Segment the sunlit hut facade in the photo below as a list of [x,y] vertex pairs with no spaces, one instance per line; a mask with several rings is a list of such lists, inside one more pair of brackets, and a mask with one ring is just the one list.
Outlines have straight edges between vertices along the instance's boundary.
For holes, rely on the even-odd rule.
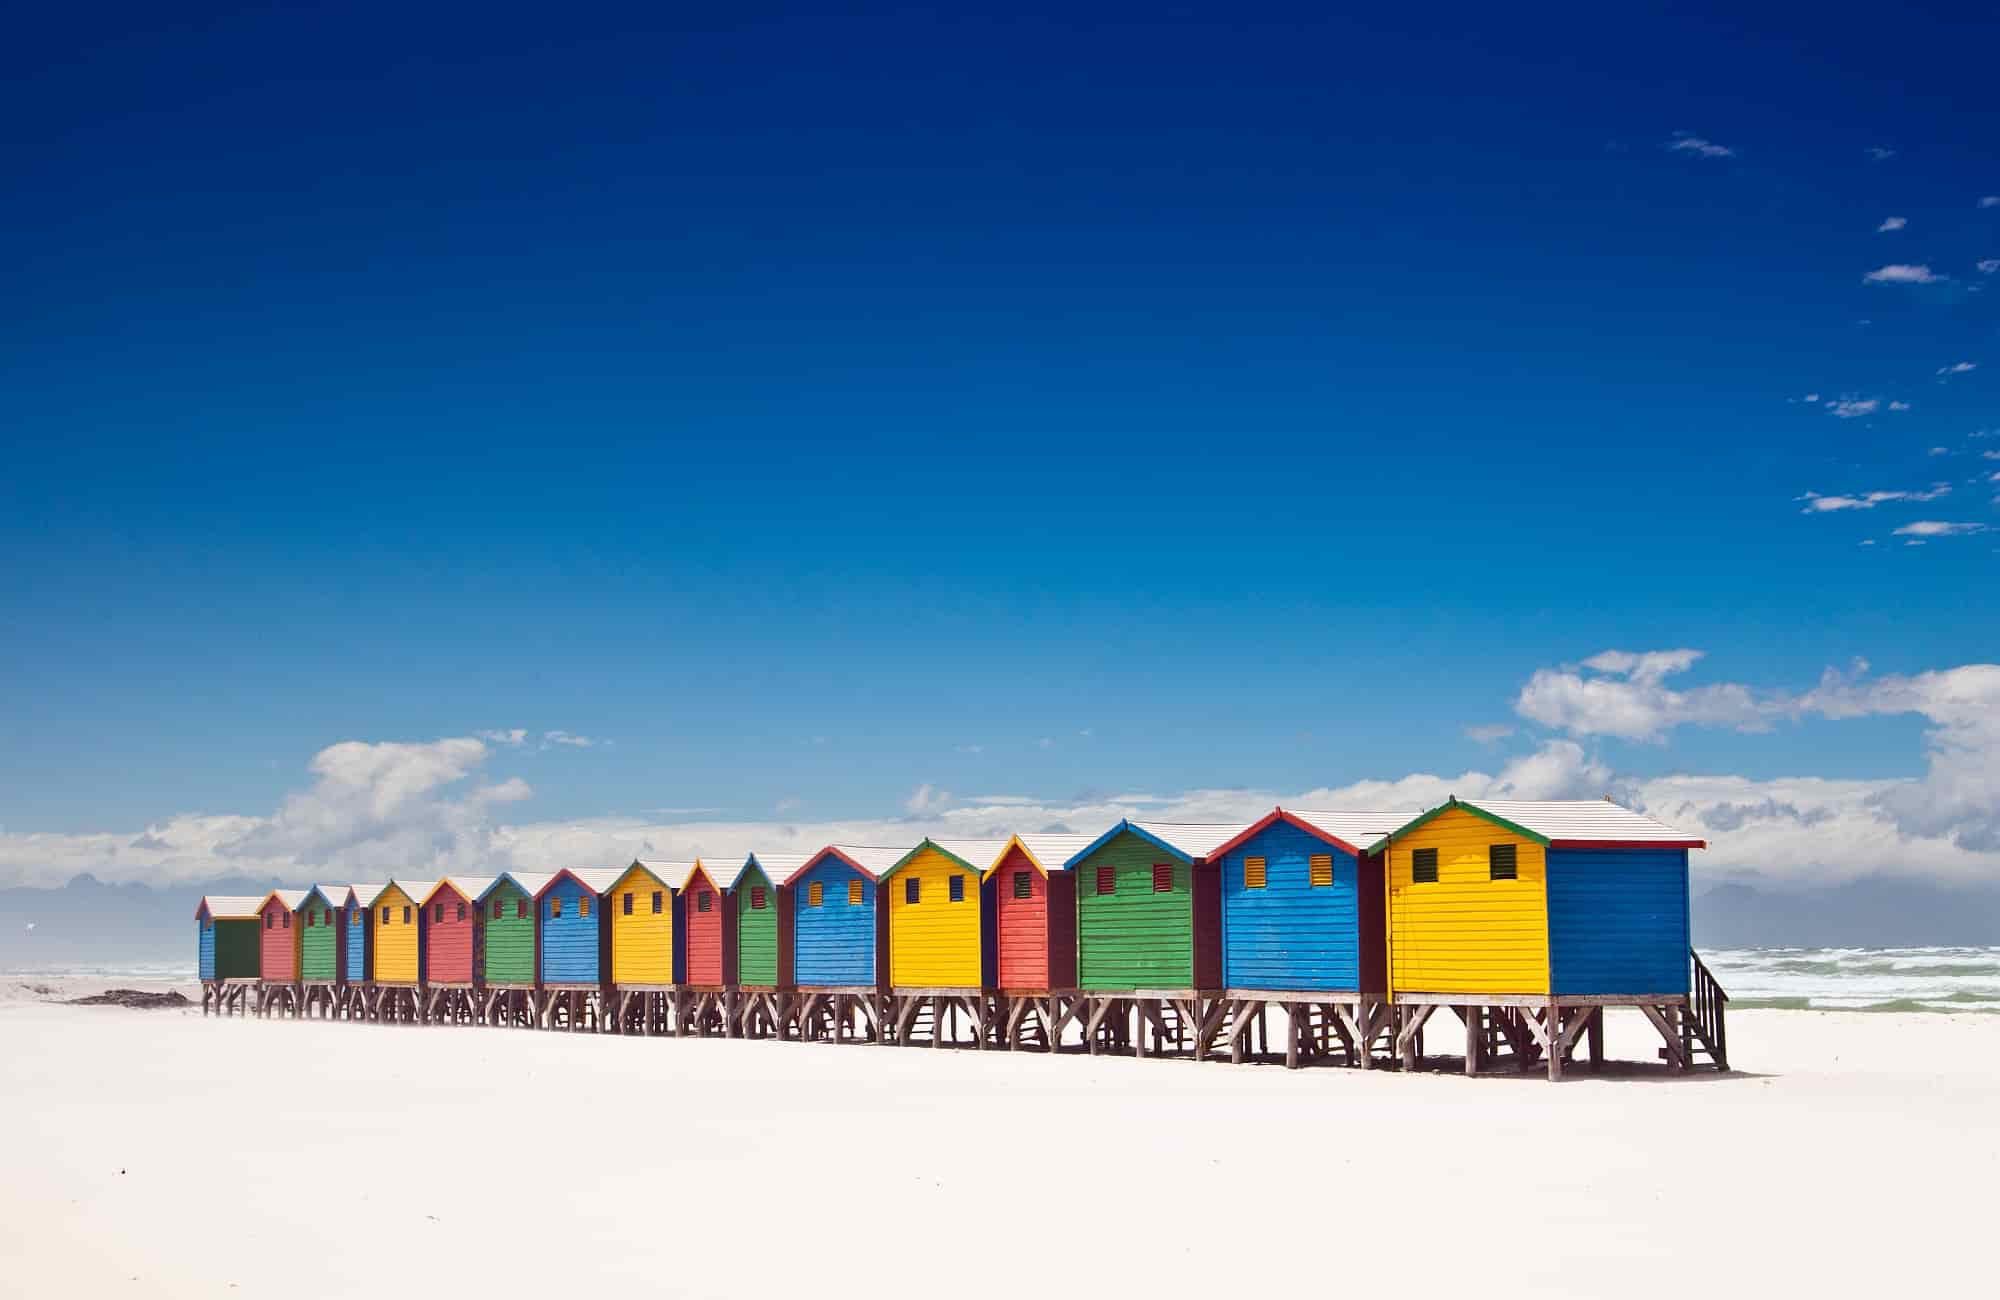
[[369,901],[374,949],[370,987],[364,992],[364,1005],[370,1018],[392,1023],[416,1023],[421,1017],[419,998],[421,967],[422,929],[419,922],[418,902],[430,895],[438,883],[433,880],[391,880]]
[[309,891],[285,889],[271,891],[260,906],[259,963],[259,986],[256,1009],[262,1015],[298,1015],[302,1006],[302,991],[299,987],[299,914]]
[[621,1032],[652,1034],[672,1031],[678,982],[676,968],[678,953],[675,886],[695,864],[688,862],[636,860],[616,876],[607,894],[611,932],[611,1017]]
[[738,1034],[747,1037],[776,1037],[785,1034],[793,981],[791,943],[791,893],[781,883],[806,863],[808,855],[753,853],[748,856],[734,886],[738,993]]
[[1000,1041],[1009,1047],[1030,1044],[1050,1049],[1059,1044],[1064,1026],[1076,1015],[1077,927],[1075,876],[1065,867],[1070,857],[1087,849],[1097,837],[1077,834],[1020,834],[1008,840],[985,871],[985,887],[993,899],[993,946],[1001,1015]]
[[556,873],[539,895],[541,1019],[543,1028],[596,1029],[609,1018],[608,986],[611,969],[612,928],[603,901],[623,874],[616,871],[565,869]]
[[859,1033],[871,1040],[879,1038],[887,975],[882,959],[886,951],[886,918],[879,906],[878,878],[908,852],[907,847],[831,845],[810,856],[786,882],[792,894],[793,950],[797,991],[792,1019],[801,1038],[845,1041]]
[[704,857],[690,865],[679,886],[685,954],[676,1026],[680,1035],[735,1036],[735,990],[737,978],[737,935],[734,912],[736,900],[731,892],[746,863],[733,857]]
[[263,897],[204,895],[196,909],[199,982],[202,986],[203,1014],[246,1011],[247,992],[259,979],[261,954],[260,941],[260,913]]
[[1221,992],[1220,899],[1217,871],[1208,856],[1242,829],[1235,825],[1125,821],[1117,823],[1067,864],[1077,878],[1079,993],[1085,1004],[1085,1038],[1091,1051],[1130,1048],[1141,1055],[1171,1050],[1205,1054],[1211,1026],[1205,1020],[1208,1002]]
[[539,917],[535,899],[554,877],[547,873],[507,872],[495,878],[475,901],[484,926],[478,956],[479,1020],[486,1024],[531,1028],[535,1022],[535,991],[537,986]]
[[342,954],[344,1012],[350,1019],[364,1016],[363,991],[373,977],[373,940],[374,926],[370,903],[385,887],[380,883],[357,883],[347,886],[348,900],[343,910],[342,931],[343,935]]
[[449,876],[437,883],[421,905],[420,929],[422,933],[422,1017],[429,1022],[449,1024],[474,1024],[478,1019],[476,988],[482,919],[476,902],[495,881],[492,877]]
[[1366,851],[1409,817],[1407,813],[1285,810],[1279,807],[1211,852],[1221,874],[1223,991],[1213,1046],[1227,1048],[1233,1061],[1269,1050],[1270,1007],[1278,1006],[1287,1066],[1334,1059],[1368,1068],[1376,1038],[1387,1034],[1383,859]]
[[1555,1079],[1582,1032],[1588,1032],[1593,1066],[1601,1059],[1603,1010],[1617,1005],[1639,1008],[1662,1036],[1670,1063],[1685,1069],[1702,1052],[1719,1065],[1726,1063],[1721,994],[1690,945],[1688,853],[1705,842],[1609,801],[1462,801],[1454,798],[1404,824],[1370,849],[1385,854],[1388,885],[1388,968],[1399,1050],[1406,1065],[1416,1065],[1424,1024],[1440,1006],[1450,1007],[1464,1024],[1468,1073],[1505,1054],[1523,1069],[1544,1055]]
[[984,869],[1007,844],[1006,840],[925,839],[888,868],[879,882],[886,895],[889,986],[887,1006],[888,1025],[895,1041],[907,1044],[924,1039],[939,1047],[960,1041],[960,1028],[970,1034],[969,1042],[981,1048],[995,1036],[996,1018],[986,992],[997,984],[992,947],[984,941],[992,932],[989,891],[982,888]]
[[308,892],[297,914],[299,927],[299,970],[304,1002],[303,1015],[317,1014],[330,1018],[342,1011],[340,992],[344,977],[343,957],[347,940],[346,927],[353,891],[350,885],[315,884]]

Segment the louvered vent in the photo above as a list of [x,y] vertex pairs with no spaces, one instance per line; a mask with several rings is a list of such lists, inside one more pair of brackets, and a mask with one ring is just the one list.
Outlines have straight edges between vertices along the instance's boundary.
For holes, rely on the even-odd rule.
[[1412,856],[1412,883],[1436,883],[1438,879],[1438,852],[1436,848],[1414,849]]
[[1309,882],[1311,887],[1319,888],[1330,887],[1333,882],[1333,858],[1329,855],[1312,855],[1309,859]]
[[1152,891],[1156,893],[1172,892],[1174,885],[1174,870],[1172,864],[1154,864],[1152,868]]
[[963,902],[965,895],[965,876],[955,874],[949,878],[948,891],[950,902]]
[[921,879],[913,875],[906,878],[905,883],[905,898],[906,904],[919,904],[921,897]]
[[1489,846],[1489,864],[1490,880],[1513,880],[1518,878],[1517,845],[1510,843],[1505,844],[1494,844]]
[[1013,898],[1018,899],[1027,899],[1032,897],[1033,893],[1031,873],[1025,870],[1018,870],[1013,873],[1012,882]]
[[808,894],[808,906],[817,908],[823,905],[823,884],[817,880],[809,883]]
[[1249,889],[1265,889],[1267,884],[1267,860],[1262,857],[1249,857],[1244,860],[1244,888]]
[[1099,866],[1096,870],[1096,893],[1101,896],[1110,895],[1116,893],[1116,872],[1114,867],[1108,866]]
[[753,910],[763,910],[766,906],[766,890],[762,887],[753,887],[750,891],[750,902]]
[[850,906],[861,906],[864,901],[864,886],[860,880],[849,881],[848,890],[848,902]]

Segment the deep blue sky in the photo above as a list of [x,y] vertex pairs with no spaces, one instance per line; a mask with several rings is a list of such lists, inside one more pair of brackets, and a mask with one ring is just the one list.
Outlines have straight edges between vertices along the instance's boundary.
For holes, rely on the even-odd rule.
[[[802,815],[882,814],[920,781],[968,792],[1313,785],[1504,762],[1460,728],[1500,720],[1530,671],[1607,648],[1704,647],[1704,676],[1795,687],[1855,655],[1903,672],[1990,658],[2000,637],[1993,536],[1903,546],[1890,530],[1919,518],[1992,524],[1996,404],[2000,236],[1992,59],[1999,28],[1908,13],[1440,10],[1350,18],[1229,6],[1111,16],[955,15],[481,6],[45,9],[14,15],[0,63],[0,145],[7,160],[0,268],[0,823],[14,830],[132,826],[179,811],[267,811],[321,745],[523,726],[611,738],[612,747],[517,758],[541,818],[696,805],[758,815],[793,797]],[[1914,724],[1888,721],[1620,748],[1620,768],[1890,776],[1918,766]],[[1805,518],[1798,495],[1917,489],[1944,480],[1949,498]],[[1913,404],[1848,421],[1792,399],[1808,392]],[[1925,263],[1947,283],[1864,285],[1864,271]],[[1729,158],[1667,148],[1678,131],[1730,148]]]

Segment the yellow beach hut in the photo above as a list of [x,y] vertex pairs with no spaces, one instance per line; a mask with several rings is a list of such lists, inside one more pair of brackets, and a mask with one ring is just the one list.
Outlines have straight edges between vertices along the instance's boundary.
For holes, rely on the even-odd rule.
[[372,995],[363,997],[368,1019],[395,1022],[415,1023],[422,1017],[419,999],[421,936],[420,902],[437,888],[437,881],[391,880],[369,902],[374,928],[374,956],[372,976]]
[[995,1028],[988,991],[996,987],[991,889],[982,887],[986,869],[1008,846],[1010,839],[939,840],[927,838],[882,874],[879,887],[887,896],[889,960],[889,1024],[897,1042],[906,1044],[926,1035],[934,1047],[958,1042],[962,1014],[973,1045],[984,1048]]
[[612,883],[604,895],[611,922],[611,952],[612,1020],[620,1032],[661,1035],[672,1031],[676,989],[677,901],[674,882],[684,880],[694,863],[636,859]]

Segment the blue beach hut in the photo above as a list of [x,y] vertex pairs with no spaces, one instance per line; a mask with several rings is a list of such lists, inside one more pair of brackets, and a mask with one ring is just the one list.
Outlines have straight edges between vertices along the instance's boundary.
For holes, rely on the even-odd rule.
[[879,905],[879,878],[909,852],[907,848],[840,845],[824,848],[806,860],[786,881],[792,896],[794,981],[800,995],[794,999],[795,1019],[802,1037],[846,1039],[858,1016],[867,1037],[876,1037],[886,979],[882,958],[886,950],[886,913]]

